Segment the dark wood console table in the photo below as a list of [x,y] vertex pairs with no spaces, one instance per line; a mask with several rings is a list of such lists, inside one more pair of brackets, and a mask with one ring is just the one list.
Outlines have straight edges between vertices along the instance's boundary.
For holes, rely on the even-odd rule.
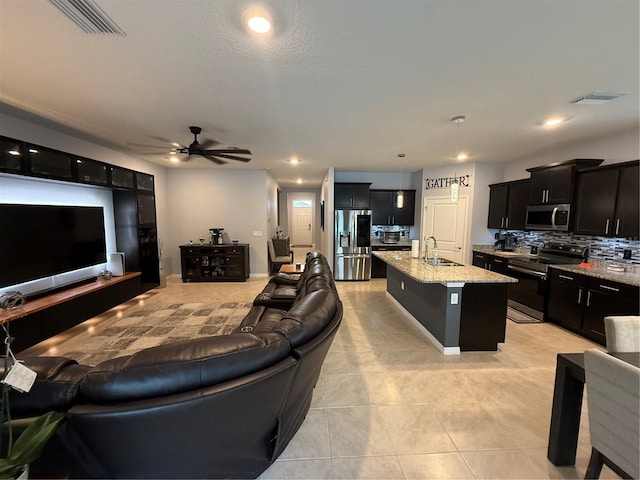
[[250,274],[249,265],[249,244],[222,244],[184,245],[180,245],[181,259],[182,281],[189,282],[246,281]]
[[141,272],[129,272],[120,277],[113,277],[109,280],[99,279],[34,299],[17,308],[6,310],[0,310],[0,326],[10,322],[11,335],[14,339],[11,345],[15,352],[23,350],[110,309],[142,293]]
[[[574,465],[576,456],[584,387],[585,382],[584,359],[584,353],[562,353],[557,355],[557,362],[547,458],[555,465],[560,466]],[[635,366],[640,366],[640,353],[612,353],[611,355]]]

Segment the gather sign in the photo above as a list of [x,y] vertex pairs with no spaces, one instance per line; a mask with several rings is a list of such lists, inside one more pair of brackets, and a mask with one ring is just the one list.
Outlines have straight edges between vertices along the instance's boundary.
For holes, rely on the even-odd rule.
[[464,175],[462,176],[445,177],[435,178],[429,178],[425,179],[425,189],[449,188],[453,183],[457,183],[461,187],[470,187],[469,181],[470,175]]

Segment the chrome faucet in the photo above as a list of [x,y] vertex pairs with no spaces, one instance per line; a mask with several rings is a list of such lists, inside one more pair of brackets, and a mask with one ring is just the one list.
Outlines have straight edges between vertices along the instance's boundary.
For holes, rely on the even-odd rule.
[[425,241],[425,255],[424,259],[426,263],[427,262],[429,261],[428,251],[429,245],[429,240],[433,239],[434,244],[433,245],[434,249],[438,248],[437,239],[433,236],[429,236]]

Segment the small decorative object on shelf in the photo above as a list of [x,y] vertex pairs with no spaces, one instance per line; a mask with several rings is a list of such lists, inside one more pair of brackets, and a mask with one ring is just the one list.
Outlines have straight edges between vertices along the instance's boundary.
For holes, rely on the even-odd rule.
[[113,273],[110,271],[106,269],[104,270],[102,270],[99,275],[100,278],[105,280],[109,280],[113,277]]
[[19,307],[25,303],[25,298],[20,291],[8,291],[0,296],[0,308],[5,309],[9,309]]

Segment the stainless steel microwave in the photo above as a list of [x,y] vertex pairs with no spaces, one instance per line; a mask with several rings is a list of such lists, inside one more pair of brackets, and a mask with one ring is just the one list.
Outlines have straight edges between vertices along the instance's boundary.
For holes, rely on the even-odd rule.
[[569,231],[570,209],[570,204],[556,204],[554,205],[527,206],[525,228],[532,230]]

